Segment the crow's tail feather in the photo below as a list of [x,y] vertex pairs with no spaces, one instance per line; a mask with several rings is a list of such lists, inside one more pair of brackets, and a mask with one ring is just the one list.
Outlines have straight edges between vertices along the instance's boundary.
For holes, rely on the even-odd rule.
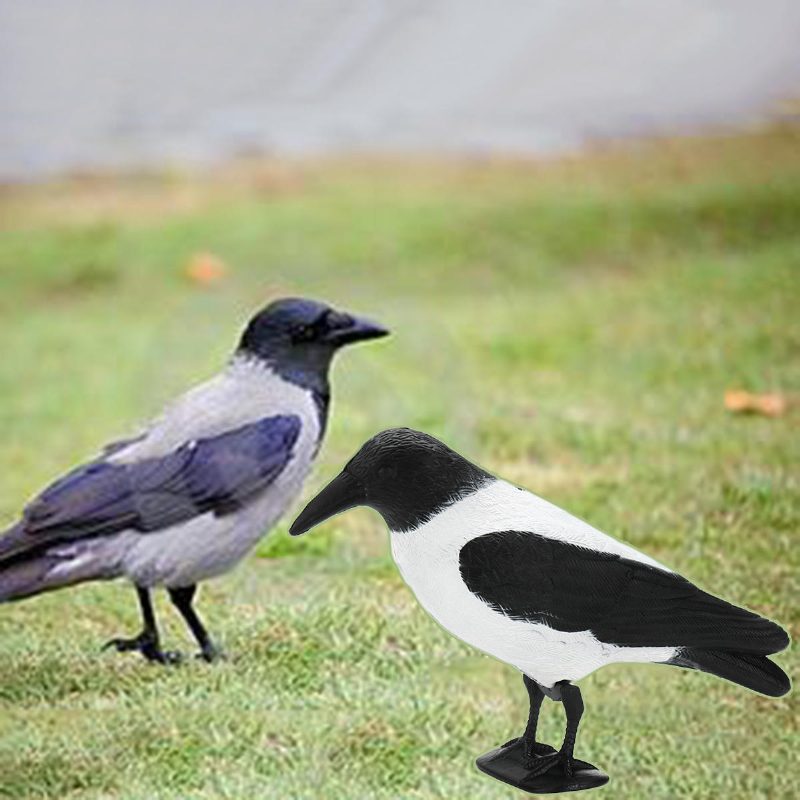
[[109,541],[97,542],[85,540],[67,545],[60,545],[20,554],[10,559],[0,562],[0,603],[22,599],[89,580],[110,579],[119,575],[119,560],[109,552]]
[[24,522],[20,521],[0,533],[0,563],[10,559],[19,553],[29,548],[31,543],[25,540],[31,538],[25,536]]

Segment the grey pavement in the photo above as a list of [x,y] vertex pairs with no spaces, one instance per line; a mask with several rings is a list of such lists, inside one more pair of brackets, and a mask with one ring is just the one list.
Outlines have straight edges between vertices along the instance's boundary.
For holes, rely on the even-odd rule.
[[321,2],[277,0],[0,0],[0,179],[25,179],[71,169],[203,163],[242,153],[300,154],[348,151],[540,154],[610,137],[686,131],[747,121],[770,109],[780,98],[800,94],[800,2],[793,0],[332,0]]

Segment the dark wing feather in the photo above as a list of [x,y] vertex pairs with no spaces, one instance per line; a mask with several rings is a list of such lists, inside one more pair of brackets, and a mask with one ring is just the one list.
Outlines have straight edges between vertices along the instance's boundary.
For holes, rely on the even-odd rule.
[[765,654],[779,651],[789,643],[786,633],[774,623],[704,592],[679,575],[620,556],[595,551],[529,532],[501,531],[480,536],[467,543],[460,552],[460,573],[470,590],[488,604],[511,617],[545,624],[555,629],[570,632],[589,630],[602,642],[623,646],[672,646],[729,649]]
[[0,560],[53,541],[109,534],[131,528],[144,532],[158,530],[210,511],[220,515],[236,510],[273,481],[287,465],[300,432],[301,422],[297,415],[278,415],[263,419],[217,436],[190,442],[167,455],[124,464],[110,462],[102,458],[76,469],[50,486],[26,508],[21,521],[0,542]]

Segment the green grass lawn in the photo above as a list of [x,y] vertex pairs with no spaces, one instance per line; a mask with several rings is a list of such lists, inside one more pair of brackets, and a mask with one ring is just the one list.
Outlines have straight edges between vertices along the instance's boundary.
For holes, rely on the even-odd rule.
[[[722,407],[725,389],[800,392],[800,133],[781,129],[731,138],[667,141],[551,162],[238,164],[219,174],[79,179],[0,193],[0,521],[10,523],[27,498],[58,474],[150,415],[171,395],[208,376],[224,361],[248,315],[268,298],[287,293],[319,297],[375,317],[393,328],[393,338],[347,351],[335,366],[331,431],[304,497],[310,497],[371,433],[400,424],[426,429],[480,463],[568,508],[716,592],[800,630],[800,515],[798,403],[780,418],[733,416]],[[201,589],[199,608],[230,654],[221,665],[159,669],[134,656],[98,652],[106,638],[136,632],[139,621],[133,592],[124,583],[90,585],[0,609],[0,798],[507,798],[520,794],[476,772],[474,757],[520,732],[528,709],[519,674],[451,638],[419,609],[391,563],[383,522],[361,508],[296,541],[288,539],[288,518],[238,571]],[[633,665],[607,668],[581,682],[587,709],[576,752],[612,774],[601,795],[617,798],[790,798],[797,793],[800,710],[796,694],[775,701],[697,672]],[[183,274],[187,257],[208,249],[231,265],[227,278],[215,287],[194,286]],[[168,646],[192,647],[163,597],[158,600]],[[545,705],[542,738],[558,744],[564,726],[561,706]],[[795,677],[799,658],[790,651],[777,659]]]

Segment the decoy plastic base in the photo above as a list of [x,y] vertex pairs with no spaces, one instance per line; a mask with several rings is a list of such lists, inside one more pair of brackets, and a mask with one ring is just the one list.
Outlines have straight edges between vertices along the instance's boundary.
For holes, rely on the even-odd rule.
[[559,763],[543,774],[532,776],[530,768],[526,767],[523,752],[523,743],[518,740],[513,743],[487,752],[476,760],[477,767],[487,775],[529,793],[536,794],[544,794],[579,791],[598,787],[607,783],[610,777],[587,762],[575,759],[573,776],[567,777]]

